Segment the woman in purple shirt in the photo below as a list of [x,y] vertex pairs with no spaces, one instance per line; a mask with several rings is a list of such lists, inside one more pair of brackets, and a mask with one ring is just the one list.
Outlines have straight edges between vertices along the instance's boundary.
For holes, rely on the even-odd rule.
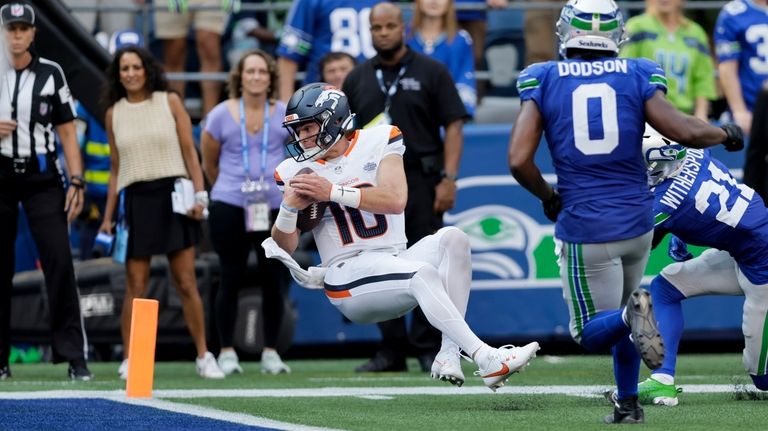
[[286,106],[275,98],[278,86],[275,62],[270,55],[258,49],[244,54],[229,74],[229,99],[217,105],[207,116],[202,137],[203,169],[208,179],[213,185],[209,221],[211,240],[220,260],[221,282],[215,301],[215,315],[222,348],[218,359],[220,368],[228,375],[242,370],[233,347],[233,339],[238,307],[238,289],[245,284],[248,255],[255,248],[258,258],[258,279],[261,286],[265,342],[261,366],[264,373],[276,374],[290,371],[275,350],[283,316],[288,277],[286,269],[279,261],[266,258],[260,243],[270,235],[271,225],[279,208],[281,194],[274,184],[271,174],[283,159],[288,132],[282,127]]

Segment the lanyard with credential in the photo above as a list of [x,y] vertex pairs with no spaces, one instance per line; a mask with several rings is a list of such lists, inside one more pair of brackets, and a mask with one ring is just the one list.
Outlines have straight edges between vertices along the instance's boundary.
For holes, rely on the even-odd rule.
[[384,85],[383,73],[381,68],[376,69],[376,76],[381,90],[385,96],[385,103],[384,112],[388,114],[391,104],[392,98],[397,91],[397,87],[400,80],[404,75],[407,67],[402,65],[395,79],[388,88]]
[[[269,111],[270,107],[268,99],[265,102],[263,124],[261,155],[261,169],[259,179],[259,185],[264,186],[264,173],[266,170],[269,127]],[[243,162],[247,181],[251,180],[249,160],[249,147],[247,139],[246,123],[245,118],[245,109],[242,97],[239,102],[240,106],[240,120],[241,142]]]

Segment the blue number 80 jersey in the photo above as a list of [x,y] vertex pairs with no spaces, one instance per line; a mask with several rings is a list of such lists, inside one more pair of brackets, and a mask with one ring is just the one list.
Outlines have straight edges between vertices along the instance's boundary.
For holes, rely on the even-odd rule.
[[722,163],[711,157],[708,150],[688,149],[681,172],[655,187],[654,211],[656,227],[672,233],[690,244],[712,247],[729,252],[750,282],[759,285],[768,284],[768,210],[760,196],[751,188],[736,181]]
[[601,243],[637,237],[653,229],[652,196],[647,186],[646,171],[641,149],[643,132],[645,128],[644,103],[658,90],[666,92],[666,76],[657,64],[645,59],[601,58],[594,60],[577,59],[534,64],[524,70],[519,77],[517,85],[522,101],[534,100],[544,120],[544,131],[558,179],[558,188],[563,200],[563,209],[556,224],[555,237],[574,243]]

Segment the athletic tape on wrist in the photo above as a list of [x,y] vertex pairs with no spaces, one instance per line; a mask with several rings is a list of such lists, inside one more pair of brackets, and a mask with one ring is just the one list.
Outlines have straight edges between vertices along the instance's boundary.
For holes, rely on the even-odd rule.
[[296,227],[298,216],[298,210],[287,206],[285,204],[281,203],[279,211],[274,224],[275,227],[282,232],[290,234],[296,231]]
[[357,208],[360,206],[361,198],[361,190],[357,188],[346,187],[335,184],[332,187],[330,195],[330,200],[345,206],[353,208]]

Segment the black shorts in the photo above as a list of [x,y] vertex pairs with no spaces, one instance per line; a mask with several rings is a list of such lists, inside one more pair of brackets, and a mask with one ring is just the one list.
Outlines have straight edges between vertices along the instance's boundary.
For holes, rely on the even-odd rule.
[[174,213],[172,207],[171,193],[174,189],[175,178],[163,178],[157,180],[133,183],[125,188],[125,213],[127,225],[129,229],[127,257],[147,257],[160,254],[166,254],[197,245],[200,241],[201,233],[200,222],[181,214]]

